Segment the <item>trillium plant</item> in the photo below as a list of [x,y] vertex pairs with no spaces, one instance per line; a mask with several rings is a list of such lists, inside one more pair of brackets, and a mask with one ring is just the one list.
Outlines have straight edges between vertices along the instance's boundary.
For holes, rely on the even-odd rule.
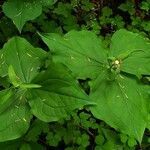
[[1,9],[0,16],[0,121],[0,149],[5,150],[43,150],[47,149],[76,150],[143,150],[149,149],[150,145],[150,39],[150,24],[149,20],[150,4],[149,0],[135,1],[126,0],[122,1],[86,0],[18,0],[4,0],[0,2]]
[[135,139],[139,142],[141,142],[142,138],[145,128],[149,128],[149,99],[150,101],[149,92],[149,85],[144,85],[141,81],[142,75],[150,75],[150,42],[139,34],[130,32],[124,29],[120,29],[119,31],[115,32],[111,39],[111,43],[108,49],[104,48],[101,40],[93,33],[89,31],[71,31],[63,36],[56,34],[46,34],[40,35],[42,39],[48,46],[52,54],[53,61],[56,63],[62,63],[69,68],[72,72],[73,76],[77,79],[85,79],[90,78],[90,92],[89,96],[90,102],[96,103],[96,105],[91,105],[90,109],[92,113],[95,117],[104,121],[109,125],[114,128],[118,131],[123,133],[129,136],[130,138]]
[[[28,129],[33,115],[37,116],[40,120],[47,122],[56,121],[66,116],[74,109],[81,108],[86,105],[92,105],[95,103],[89,100],[90,99],[80,88],[74,77],[71,75],[69,70],[62,64],[56,63],[58,64],[52,63],[47,66],[45,63],[47,59],[48,55],[45,51],[39,48],[35,48],[31,45],[24,39],[19,37],[14,37],[8,41],[0,52],[0,72],[1,80],[4,90],[0,91],[0,141],[4,141],[8,140],[15,139],[23,135]],[[7,82],[3,82],[5,77]]]
[[[46,34],[39,34],[42,39],[47,45],[49,47],[50,53],[40,48],[34,48],[26,39],[19,37],[14,37],[10,39],[4,45],[0,53],[0,80],[3,88],[0,92],[0,142],[16,139],[24,135],[27,131],[34,115],[39,119],[45,122],[54,122],[66,117],[74,110],[83,108],[88,108],[95,117],[105,122],[117,131],[127,135],[131,138],[141,142],[144,130],[149,127],[149,89],[149,85],[144,85],[141,81],[142,75],[150,75],[150,43],[140,35],[121,29],[112,36],[110,48],[108,49],[104,48],[101,40],[93,32],[82,30],[84,31],[71,31],[63,36],[54,33]],[[90,78],[90,91],[89,96],[84,92],[79,84],[77,79],[86,79]]]

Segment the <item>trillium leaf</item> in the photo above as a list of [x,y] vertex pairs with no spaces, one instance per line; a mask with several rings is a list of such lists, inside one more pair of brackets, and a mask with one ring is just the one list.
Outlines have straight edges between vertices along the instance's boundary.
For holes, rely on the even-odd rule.
[[38,89],[31,89],[29,92],[29,97],[28,97],[31,108],[31,110],[35,116],[44,121],[48,122],[53,121],[57,121],[62,118],[66,117],[70,112],[76,109],[81,108],[86,105],[96,104],[92,102],[90,102],[88,97],[81,89],[70,74],[67,68],[60,64],[52,64],[48,69],[46,72],[43,72],[37,76],[35,80],[32,81],[33,83],[40,84],[42,87]]
[[107,51],[101,46],[102,44],[101,40],[93,33],[88,31],[71,31],[65,35],[64,36],[60,36],[56,34],[50,34],[40,35],[43,40],[47,45],[52,52],[54,61],[63,63],[79,78],[86,78],[90,77],[91,78],[95,78],[98,73],[100,72],[102,67],[104,67],[107,63]]
[[[15,98],[14,93],[10,93],[10,92],[6,90],[7,91],[1,91],[0,94],[0,100],[3,101],[3,104],[0,104],[0,111],[2,111],[3,111],[0,115],[0,142],[16,139],[20,137],[24,134],[25,134],[29,127],[30,123],[31,115],[29,110],[29,106],[26,105],[22,103],[19,103],[18,104],[19,100],[20,99],[16,99],[16,96]],[[2,110],[2,106],[5,107],[3,106],[7,105],[7,110],[6,107],[4,112],[4,109]],[[20,102],[21,102],[21,98],[20,101]]]
[[21,83],[21,82],[17,76],[14,70],[12,65],[11,64],[8,68],[8,75],[11,82],[14,86],[14,87],[18,87]]
[[122,68],[121,70],[125,72],[126,72],[137,75],[139,78],[142,75],[150,75],[150,50],[149,52],[145,53],[147,52],[143,53],[138,53],[134,55],[133,55],[124,61],[121,68]]
[[104,70],[96,80],[92,82],[91,86],[92,90],[90,96],[90,98],[98,104],[94,107],[91,107],[91,110],[94,116],[103,120],[109,124],[109,125],[125,134],[128,134],[129,136],[134,138],[141,142],[146,126],[148,120],[147,101],[143,93],[142,94],[142,90],[144,86],[137,82],[136,79],[131,77],[132,76],[118,75],[118,79],[114,80],[110,80],[109,77],[110,72]]
[[39,16],[42,12],[42,6],[49,6],[55,3],[57,1],[51,0],[39,0],[41,1],[37,0],[9,0],[5,2],[4,1],[3,7],[3,11],[7,17],[8,17],[13,20],[13,22],[16,26],[18,28],[19,32],[21,32],[24,25],[27,21],[32,20],[33,20]]
[[[8,68],[10,69],[9,74],[11,70],[11,74],[12,73],[12,69],[11,68],[13,67],[14,73],[15,71],[16,77],[20,82],[28,83],[37,75],[39,68],[41,65],[42,60],[46,57],[46,53],[42,50],[38,48],[35,48],[29,43],[24,39],[19,37],[15,37],[13,38],[12,38],[5,44],[3,48],[0,52],[0,76],[4,77],[4,76],[8,75]],[[10,68],[8,67],[11,66],[13,66]]]
[[142,74],[146,74],[149,75],[150,73],[150,42],[139,34],[130,32],[124,29],[121,29],[114,34],[111,41],[111,53],[110,55],[115,57],[119,59],[122,59],[121,70],[128,73],[134,74],[138,76]]
[[40,3],[39,3],[35,0],[9,0],[3,4],[3,11],[7,17],[11,18],[18,29],[20,33],[24,25],[27,21],[32,20],[39,16],[42,12],[42,7]]
[[4,112],[14,101],[12,98],[13,94],[13,90],[11,89],[8,89],[0,91],[0,114]]
[[37,88],[42,87],[40,85],[27,83],[22,83],[17,76],[12,66],[9,66],[8,69],[8,75],[10,80],[14,87],[20,87],[22,89]]

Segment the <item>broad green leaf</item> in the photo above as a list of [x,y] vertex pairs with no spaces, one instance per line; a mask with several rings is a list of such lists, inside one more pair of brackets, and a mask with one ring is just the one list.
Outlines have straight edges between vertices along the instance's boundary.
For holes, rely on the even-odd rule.
[[118,75],[118,79],[114,80],[109,80],[109,75],[107,74],[111,74],[107,71],[103,71],[96,80],[92,82],[91,87],[91,92],[90,97],[93,101],[97,103],[97,106],[91,108],[91,110],[94,116],[103,120],[114,128],[120,131],[125,134],[127,134],[131,137],[136,139],[140,142],[141,142],[144,131],[146,127],[147,119],[148,119],[147,106],[146,104],[147,102],[143,93],[144,86],[139,83],[135,80],[137,79],[130,77],[132,76]]
[[150,42],[146,39],[140,35],[136,33],[133,33],[123,29],[121,29],[114,34],[112,38],[110,55],[115,57],[119,59],[122,59],[121,64],[121,70],[126,72],[129,73],[134,74],[138,76],[142,74],[146,74],[149,75],[150,73]]
[[31,116],[29,109],[29,105],[28,107],[25,103],[25,100],[23,96],[23,91],[17,91],[10,89],[5,89],[7,90],[0,91],[0,129],[0,142],[16,139],[22,136],[27,130],[29,128]]
[[28,105],[21,104],[18,106],[14,106],[10,107],[7,111],[3,112],[0,116],[0,142],[11,140],[21,137],[24,133],[25,134],[29,127],[30,123],[31,116]]
[[14,87],[18,87],[21,83],[21,82],[17,76],[13,68],[14,67],[10,65],[8,68],[8,75],[11,82],[14,86]]
[[22,83],[18,78],[12,66],[9,66],[8,69],[8,75],[11,82],[14,86],[15,87],[20,87],[21,89],[36,88],[42,87],[40,85],[27,83]]
[[35,116],[42,120],[46,122],[54,121],[58,121],[60,119],[65,117],[71,113],[74,109],[82,108],[85,105],[93,104],[94,103],[90,102],[88,97],[81,89],[75,81],[68,71],[68,69],[62,65],[58,64],[51,64],[47,71],[43,72],[37,76],[35,80],[32,81],[33,83],[40,84],[42,87],[38,89],[32,89],[29,91],[29,95],[28,97],[31,108],[31,110]]
[[[41,67],[42,60],[46,57],[46,53],[42,50],[38,48],[34,48],[33,46],[24,39],[19,37],[13,37],[5,44],[3,48],[0,52],[0,76],[4,77],[4,76],[8,75],[8,69],[10,65],[12,66],[14,71],[16,75],[15,75],[18,80],[24,83],[30,83],[30,81],[37,75],[40,65]],[[12,74],[12,70],[13,69],[9,70],[9,76],[11,71]],[[14,83],[17,84],[19,83]]]
[[51,51],[52,52],[54,61],[64,63],[75,75],[76,76],[80,78],[89,78],[87,77],[94,78],[101,71],[102,67],[106,65],[107,63],[106,50],[101,46],[102,44],[101,40],[93,33],[88,31],[70,31],[70,32],[63,36],[64,37],[57,35],[59,34],[50,34],[40,35],[43,40],[47,45]]
[[37,0],[10,0],[6,1],[3,5],[3,11],[7,17],[8,17],[13,20],[13,22],[16,26],[18,29],[20,33],[24,25],[27,21],[32,20],[38,17],[42,12],[42,6],[48,6],[53,4],[56,2],[53,0],[39,0],[41,1]]
[[27,21],[32,20],[39,16],[42,12],[42,7],[40,3],[36,0],[9,0],[3,4],[3,11],[7,17],[11,18],[18,29],[20,33],[24,25]]
[[0,114],[6,110],[14,101],[12,98],[13,94],[13,90],[11,89],[8,89],[0,91]]

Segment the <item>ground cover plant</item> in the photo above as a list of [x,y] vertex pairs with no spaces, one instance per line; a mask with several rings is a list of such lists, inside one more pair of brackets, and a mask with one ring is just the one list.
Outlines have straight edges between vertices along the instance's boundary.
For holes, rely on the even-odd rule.
[[64,0],[5,0],[0,2],[1,7],[0,14],[0,97],[0,148],[6,150],[30,150],[34,149],[45,150],[146,150],[150,149],[150,39],[150,2],[147,0],[126,0],[120,1],[110,0],[106,1],[100,0],[72,0],[68,1]]

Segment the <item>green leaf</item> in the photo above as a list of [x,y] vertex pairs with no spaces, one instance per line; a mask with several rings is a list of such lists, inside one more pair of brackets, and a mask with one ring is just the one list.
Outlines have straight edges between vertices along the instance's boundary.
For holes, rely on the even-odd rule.
[[51,64],[46,72],[42,72],[31,82],[38,84],[40,84],[42,87],[38,89],[31,89],[29,92],[29,97],[28,97],[31,108],[31,110],[35,116],[42,120],[46,122],[54,121],[58,121],[60,119],[65,117],[69,114],[75,109],[81,108],[85,105],[93,104],[94,103],[90,102],[88,97],[81,89],[70,74],[67,68],[62,65],[58,64]]
[[17,76],[14,70],[12,65],[11,64],[8,68],[8,75],[11,82],[14,86],[14,87],[18,87],[21,83],[21,82]]
[[8,89],[0,91],[0,114],[4,112],[5,110],[6,112],[6,110],[14,101],[12,98],[12,97],[14,93],[12,92],[15,92],[11,89]]
[[115,80],[110,80],[109,77],[109,72],[107,71],[103,71],[96,80],[92,82],[91,87],[92,92],[91,90],[90,98],[94,100],[93,101],[97,103],[97,106],[93,107],[91,107],[91,110],[95,117],[99,118],[103,120],[111,126],[125,134],[128,134],[129,136],[134,138],[141,142],[144,131],[146,127],[146,124],[148,119],[147,106],[146,104],[147,102],[143,94],[144,86],[137,82],[135,78],[133,78],[130,76],[118,75],[117,79]]
[[[19,84],[17,80],[18,80],[24,83],[30,83],[31,80],[37,75],[39,68],[41,65],[42,61],[46,56],[46,52],[38,48],[35,48],[29,43],[24,39],[19,37],[13,37],[5,44],[3,48],[0,52],[0,76],[2,76],[3,77],[8,75],[8,68],[9,68],[9,76],[13,82],[14,85],[17,86]],[[9,67],[10,65],[12,66],[10,69]],[[16,82],[18,83],[14,83],[14,80]],[[13,71],[12,69],[13,68]]]
[[138,76],[142,74],[145,74],[150,75],[150,42],[146,39],[140,35],[136,33],[133,33],[123,29],[121,29],[114,34],[112,38],[110,56],[116,57],[117,59],[121,59],[121,67],[120,69],[125,72],[137,75]]
[[47,45],[52,52],[54,61],[63,63],[79,78],[89,78],[87,77],[93,78],[97,76],[101,70],[103,66],[107,65],[106,54],[107,54],[105,49],[101,46],[102,44],[101,40],[93,33],[88,31],[71,31],[65,35],[63,37],[56,34],[50,34],[40,35],[42,39]]
[[11,18],[18,29],[20,33],[24,25],[27,21],[32,20],[39,16],[42,12],[42,7],[40,3],[39,3],[35,0],[9,0],[3,4],[3,11],[7,17]]
[[40,88],[41,86],[36,84],[22,83],[18,78],[12,66],[9,66],[8,71],[8,75],[11,81],[11,82],[14,86],[15,87],[19,87],[23,89],[34,88]]
[[20,33],[24,25],[27,21],[32,20],[38,17],[42,12],[42,6],[45,6],[54,4],[55,1],[51,0],[39,0],[41,1],[35,0],[9,0],[6,2],[4,2],[3,7],[3,11],[7,17],[8,17],[13,20],[13,22],[16,26],[18,29]]
[[20,106],[15,105],[11,107],[9,107],[9,109],[1,114],[0,117],[0,142],[6,141],[8,140],[12,140],[20,137],[24,134],[25,134],[28,129],[29,128],[31,115],[29,111],[29,107],[27,105],[21,104],[20,105]]

